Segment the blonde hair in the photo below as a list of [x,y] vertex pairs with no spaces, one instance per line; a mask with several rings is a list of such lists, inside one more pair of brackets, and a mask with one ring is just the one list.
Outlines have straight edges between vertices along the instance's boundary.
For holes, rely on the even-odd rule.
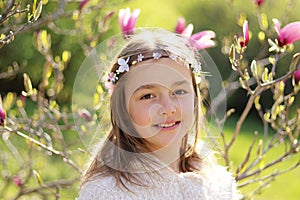
[[[143,167],[150,168],[152,166],[148,164],[156,162],[141,153],[150,152],[150,149],[145,139],[138,137],[137,133],[131,130],[135,130],[129,116],[125,103],[125,95],[124,90],[126,79],[121,77],[127,73],[122,73],[119,78],[110,100],[111,116],[111,121],[112,127],[106,138],[101,148],[86,171],[82,180],[82,184],[100,175],[102,176],[110,175],[114,176],[117,182],[127,188],[125,184],[127,182],[139,185],[144,185],[138,173],[134,173],[136,166],[134,161],[138,160]],[[200,62],[198,52],[189,45],[187,39],[173,33],[162,30],[144,30],[129,39],[127,44],[119,53],[110,72],[115,72],[119,66],[116,61],[121,57],[127,57],[138,54],[141,52],[150,52],[157,49],[160,49],[179,56],[193,65]],[[188,143],[188,133],[184,137],[181,145],[180,170],[183,172],[191,172],[200,170],[194,164],[202,161],[196,149],[199,138],[202,118],[201,111],[200,92],[191,69],[192,80],[195,94],[195,106],[197,110],[195,114],[195,122],[194,126],[195,132],[194,138],[191,144]],[[132,154],[125,152],[132,152]],[[126,171],[121,169],[126,169]]]

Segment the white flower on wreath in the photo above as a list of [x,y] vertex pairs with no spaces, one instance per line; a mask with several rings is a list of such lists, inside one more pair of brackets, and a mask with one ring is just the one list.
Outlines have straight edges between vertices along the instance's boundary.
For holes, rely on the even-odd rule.
[[159,52],[153,52],[153,58],[157,60],[158,59],[163,55]]
[[142,61],[144,57],[142,54],[139,54],[137,58],[137,62],[142,62]]
[[173,54],[172,53],[169,57],[174,61],[176,61],[178,56]]
[[128,60],[122,59],[124,58],[119,58],[118,61],[119,66],[120,65],[118,69],[119,72],[122,73],[125,71],[129,71],[129,67],[128,62],[130,58],[129,56],[127,59]]

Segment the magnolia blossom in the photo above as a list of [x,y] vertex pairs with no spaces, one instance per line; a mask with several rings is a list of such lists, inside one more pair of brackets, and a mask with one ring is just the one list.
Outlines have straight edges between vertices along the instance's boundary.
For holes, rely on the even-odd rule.
[[19,187],[23,184],[21,179],[19,177],[15,176],[13,179],[13,183],[17,186]]
[[215,46],[216,45],[214,41],[212,40],[216,37],[215,32],[208,30],[203,31],[196,33],[192,35],[193,29],[194,29],[193,24],[188,24],[187,27],[184,18],[179,18],[176,25],[175,32],[184,36],[190,39],[189,40],[189,41],[192,46],[199,50]]
[[242,47],[246,47],[248,45],[249,39],[249,35],[248,22],[246,19],[243,25],[243,41],[240,41],[241,48]]
[[281,29],[280,24],[280,23],[277,19],[273,19],[273,22],[275,26],[275,29],[278,35],[277,39],[280,46],[282,46],[290,44],[298,40],[300,40],[300,21],[290,23]]
[[129,35],[130,35],[134,34],[134,30],[137,19],[140,13],[140,9],[135,9],[131,14],[130,8],[125,8],[127,9],[120,9],[119,14],[119,24],[121,28],[122,32],[124,36]]
[[205,30],[194,34],[189,38],[189,40],[192,46],[199,50],[202,49],[208,48],[212,47],[216,45],[215,41],[212,40],[216,37],[215,32],[209,30]]
[[22,93],[19,97],[23,104],[26,103],[26,98],[27,100],[26,95],[25,97]]
[[192,35],[193,29],[193,27],[194,29],[193,24],[188,24],[186,27],[185,19],[181,17],[179,18],[178,19],[177,24],[175,28],[175,33],[177,33],[187,37],[190,37]]
[[181,34],[184,30],[186,27],[185,19],[181,17],[179,18],[178,18],[176,27],[175,28],[175,33]]
[[88,110],[84,109],[80,110],[79,113],[80,117],[84,118],[88,121],[92,121],[92,117],[90,112]]
[[300,69],[299,69],[293,74],[293,78],[296,85],[299,84],[300,80]]
[[4,124],[5,118],[6,120],[6,115],[4,110],[3,109],[1,105],[0,106],[0,126],[3,126]]
[[262,4],[266,1],[264,0],[253,0],[254,3],[258,6],[262,6]]
[[80,10],[84,8],[83,7],[87,4],[89,0],[82,0],[80,3],[79,8]]

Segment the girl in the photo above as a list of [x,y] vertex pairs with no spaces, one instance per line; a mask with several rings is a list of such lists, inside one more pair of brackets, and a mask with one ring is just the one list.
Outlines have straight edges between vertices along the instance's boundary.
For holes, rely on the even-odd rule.
[[99,151],[91,163],[83,177],[81,190],[78,199],[82,200],[93,199],[196,199],[209,199],[213,200],[228,199],[240,199],[233,176],[222,167],[214,163],[213,155],[207,155],[199,138],[201,123],[201,111],[200,94],[198,86],[200,68],[199,57],[196,50],[191,47],[187,39],[169,32],[145,30],[128,39],[128,42],[118,55],[112,67],[107,83],[111,96],[111,119],[112,127]]

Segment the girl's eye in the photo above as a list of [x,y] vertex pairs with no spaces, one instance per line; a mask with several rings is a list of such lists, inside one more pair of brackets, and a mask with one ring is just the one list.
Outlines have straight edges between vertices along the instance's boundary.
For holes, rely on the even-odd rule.
[[147,95],[144,95],[139,99],[144,100],[150,99],[155,97],[153,96],[155,95],[149,94],[145,94]]
[[182,95],[187,93],[187,91],[180,89],[178,90],[176,90],[172,93],[175,95]]

